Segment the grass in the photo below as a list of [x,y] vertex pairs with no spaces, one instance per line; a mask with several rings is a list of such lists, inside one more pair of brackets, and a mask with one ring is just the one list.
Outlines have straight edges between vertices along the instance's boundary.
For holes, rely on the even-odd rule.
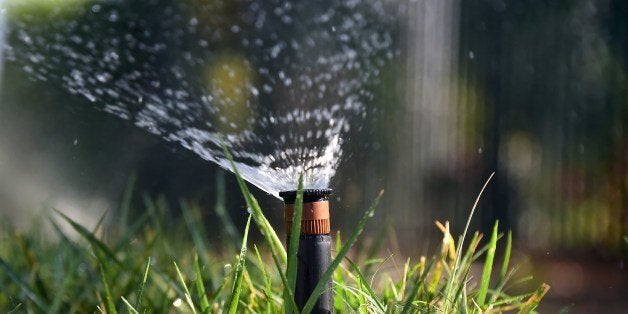
[[[298,243],[292,242],[287,252],[243,180],[235,173],[250,213],[244,230],[239,231],[224,212],[224,204],[217,204],[217,215],[223,225],[225,242],[218,245],[207,241],[208,232],[199,221],[200,211],[199,207],[182,204],[183,223],[173,224],[164,202],[145,199],[145,208],[133,219],[128,214],[128,203],[121,206],[125,209],[123,222],[113,228],[104,228],[101,222],[91,231],[63,214],[61,210],[38,222],[30,232],[20,233],[5,222],[0,235],[0,312],[18,313],[27,312],[76,313],[91,312],[114,313],[172,312],[193,313],[261,313],[298,312],[293,297],[294,293],[296,250]],[[545,284],[530,293],[515,295],[508,293],[517,282],[510,261],[512,237],[508,232],[503,248],[498,247],[504,235],[498,233],[497,222],[489,240],[484,243],[482,234],[474,233],[466,245],[463,234],[457,242],[449,231],[449,223],[436,223],[443,234],[441,250],[430,257],[419,257],[415,261],[407,260],[399,271],[400,277],[380,270],[391,265],[391,258],[379,258],[377,249],[363,249],[370,254],[352,260],[349,253],[375,211],[381,198],[381,193],[365,213],[344,243],[338,233],[332,264],[324,276],[334,280],[335,306],[338,313],[496,313],[510,311],[522,313],[533,313],[549,287]],[[263,243],[249,244],[249,232],[262,232]],[[478,280],[469,275],[472,265],[479,265],[483,271]],[[306,312],[315,304],[315,294],[302,311]],[[297,201],[294,217],[300,214],[302,201]],[[316,293],[321,293],[324,286],[322,282],[316,287]],[[52,231],[42,231],[48,225]]]

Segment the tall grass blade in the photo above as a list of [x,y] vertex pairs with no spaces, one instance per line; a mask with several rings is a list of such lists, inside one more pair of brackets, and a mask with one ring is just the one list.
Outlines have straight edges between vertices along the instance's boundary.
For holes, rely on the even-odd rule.
[[127,185],[123,193],[122,203],[120,209],[120,234],[125,234],[128,226],[128,222],[131,202],[132,198],[137,177],[135,174],[131,174],[128,180]]
[[498,221],[496,221],[493,230],[486,255],[486,259],[484,265],[479,291],[477,299],[477,304],[482,308],[484,307],[490,281],[494,258],[496,249],[496,245],[498,236]]
[[[346,303],[345,299],[349,297],[349,296],[345,289],[335,289],[334,300],[334,307],[340,311],[344,311]],[[333,279],[336,287],[341,286],[347,286],[344,276],[343,272],[334,272]],[[335,239],[335,252],[339,252],[342,247],[342,240],[340,231],[337,231]]]
[[241,244],[241,236],[232,220],[228,214],[226,210],[226,205],[225,196],[226,194],[224,172],[218,172],[216,176],[216,202],[214,208],[215,211],[222,224],[222,227],[231,240],[232,243],[236,243],[236,247],[239,247]]
[[[303,201],[303,175],[302,172],[299,178],[297,192],[292,220],[291,234],[289,239],[288,255],[286,274],[289,286],[287,287],[293,295],[295,294],[297,270],[297,265],[298,261],[297,258],[300,236]],[[284,313],[288,314],[293,312],[293,308],[287,299],[288,297],[288,293],[284,292]]]
[[127,307],[128,311],[135,314],[139,314],[139,313],[129,302],[124,296],[121,296],[122,301],[124,302]]
[[29,287],[29,285],[20,279],[20,275],[15,272],[0,256],[0,268],[7,274],[9,278],[15,282],[26,296],[40,309],[44,311],[48,308],[46,303]]
[[228,314],[235,314],[236,312],[239,301],[239,297],[241,292],[243,273],[244,273],[246,259],[247,245],[247,241],[251,219],[252,215],[249,215],[245,229],[242,241],[242,246],[240,252],[239,258],[236,266],[234,283],[230,300],[229,299]]
[[96,224],[91,232],[93,234],[95,234],[102,225],[107,214],[107,211],[104,211],[98,220]]
[[75,231],[76,231],[90,243],[93,247],[98,249],[106,255],[110,259],[120,266],[124,265],[119,261],[115,255],[104,243],[99,240],[89,231],[84,227],[77,223],[73,220],[58,210],[57,209],[53,209],[56,213],[60,215],[64,220],[72,226]]
[[143,194],[142,197],[145,206],[153,223],[153,227],[156,228],[155,233],[159,238],[161,240],[155,243],[160,244],[163,249],[168,256],[174,256],[175,254],[169,242],[167,237],[163,236],[167,234],[166,229],[164,228],[162,211],[159,210],[158,206],[147,194]]
[[512,247],[512,231],[508,231],[506,247],[504,253],[504,255],[499,279],[502,283],[506,276],[508,271],[510,258]]
[[126,227],[125,231],[118,240],[116,244],[112,246],[112,252],[119,252],[123,248],[127,246],[132,242],[130,238],[135,237],[139,229],[146,227],[146,222],[149,218],[150,212],[144,212],[138,217],[137,217],[131,225]]
[[41,276],[39,267],[36,267],[37,262],[34,252],[38,249],[33,247],[35,244],[22,236],[18,235],[15,242],[17,243],[23,255],[24,260],[26,261],[26,265],[31,271],[31,275],[33,283],[33,289],[44,302],[48,304],[50,302],[48,294],[48,289],[46,288]]
[[[201,219],[198,210],[193,213],[191,208],[183,202],[181,202],[181,207],[183,216],[186,224],[192,238],[196,251],[195,259],[198,259],[200,257],[204,265],[211,265],[208,254],[210,247],[206,241],[205,229],[198,223]],[[211,279],[212,278],[208,278],[209,285],[213,288],[213,283]]]
[[526,314],[531,312],[535,310],[541,300],[549,290],[550,286],[544,283],[543,283],[531,297],[526,301],[522,307],[519,312],[521,314]]
[[[443,309],[445,313],[448,313],[453,304],[452,299],[452,294],[454,287],[454,283],[458,281],[454,279],[456,278],[461,257],[461,253],[458,253],[456,257],[455,263],[453,268],[451,272],[451,276],[453,280],[449,280],[446,286],[445,293],[445,297]],[[496,172],[492,172],[491,174],[484,184],[477,196],[466,223],[461,239],[458,244],[457,252],[462,252],[462,248],[464,243],[465,237],[468,231],[470,224],[472,218],[483,193],[486,188]],[[464,279],[460,280],[464,282]]]
[[151,258],[149,255],[146,265],[143,277],[138,292],[138,296],[136,302],[136,307],[139,309],[143,308],[142,307],[142,297],[145,285],[147,281],[151,262]]
[[[273,259],[273,261],[278,271],[281,280],[284,287],[288,287],[288,281],[285,275],[281,270],[281,265],[280,265],[276,255],[272,255]],[[294,297],[292,293],[289,289],[284,289],[284,292],[287,291],[289,295],[288,301],[290,301],[292,307],[296,309],[297,307]]]
[[[375,257],[381,250],[382,245],[384,244],[384,240],[388,239],[388,235],[392,232],[390,223],[386,222],[380,229],[377,233],[374,239],[375,241],[369,248],[366,254],[366,260],[370,260],[375,258]],[[363,273],[368,274],[370,273],[372,268],[374,264],[370,263],[365,266]]]
[[196,280],[196,287],[198,294],[200,298],[201,308],[201,313],[209,313],[209,301],[208,301],[202,276],[201,269],[199,263],[199,258],[197,253],[194,258],[194,264]]
[[[64,297],[66,297],[66,292],[74,283],[76,279],[75,275],[70,272],[65,277],[59,289],[55,289],[55,296],[51,303],[50,307],[47,309],[47,313],[55,313],[59,312],[59,308],[61,307]],[[74,261],[72,268],[75,270],[79,263]]]
[[408,297],[405,302],[402,310],[400,314],[405,314],[409,313],[412,307],[412,304],[419,292],[422,287],[425,288],[425,282],[428,275],[436,260],[434,258],[428,263],[420,274],[416,284]]
[[22,309],[23,304],[21,303],[20,303],[16,305],[13,309],[8,311],[7,314],[9,314],[18,313],[18,311],[20,311],[19,314],[20,313],[25,312]]
[[246,184],[238,171],[232,156],[228,149],[223,144],[223,150],[229,161],[233,172],[235,173],[237,181],[248,207],[251,211],[254,219],[257,225],[264,236],[266,241],[270,247],[273,254],[277,254],[283,263],[287,263],[287,254],[282,244],[273,227],[263,214],[257,201],[250,192]]
[[184,295],[189,307],[191,308],[192,312],[196,314],[196,309],[192,300],[190,292],[185,282],[185,280],[176,262],[173,262],[174,265],[177,273],[178,278],[184,290]]
[[345,258],[350,265],[357,276],[359,280],[360,286],[364,288],[370,298],[375,304],[380,311],[385,312],[385,306],[381,302],[379,298],[372,288],[369,282],[364,276],[357,265],[350,258],[346,257]]
[[365,226],[368,221],[374,214],[374,212],[380,201],[383,195],[383,189],[370,207],[365,213],[354,230],[352,234],[343,246],[322,277],[313,290],[312,293],[303,308],[302,313],[310,313],[316,302],[316,301],[325,288],[326,284],[330,279],[334,272],[346,255],[351,247],[357,240],[360,235],[363,231]]
[[106,302],[105,306],[107,313],[111,314],[115,314],[117,313],[109,285],[106,279],[104,268],[102,263],[103,262],[99,260],[99,267],[101,279],[103,286],[105,297]]
[[270,279],[267,273],[265,265],[262,259],[258,249],[256,245],[254,245],[254,248],[256,255],[257,260],[262,274],[262,278],[264,282],[264,293],[267,303],[267,309],[270,311],[272,304],[272,284]]

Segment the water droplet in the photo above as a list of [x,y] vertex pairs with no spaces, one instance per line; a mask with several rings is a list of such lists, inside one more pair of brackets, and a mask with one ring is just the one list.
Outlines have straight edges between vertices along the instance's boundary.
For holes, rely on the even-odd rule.
[[107,73],[99,73],[101,74],[97,74],[96,77],[99,82],[103,83],[107,82],[109,78],[109,74]]
[[117,22],[119,20],[119,16],[117,11],[113,10],[112,10],[109,15],[108,18],[109,21],[112,22]]
[[223,266],[223,273],[225,276],[229,274],[232,268],[232,265],[228,263]]
[[91,102],[95,102],[96,101],[96,97],[90,93],[86,92],[82,94]]
[[172,304],[175,307],[179,307],[183,305],[183,300],[180,298],[178,298],[174,300]]

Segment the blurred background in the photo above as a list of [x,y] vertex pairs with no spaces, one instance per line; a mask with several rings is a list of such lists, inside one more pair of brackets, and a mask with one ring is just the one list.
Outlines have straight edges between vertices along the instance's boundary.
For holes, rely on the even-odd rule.
[[[371,95],[363,100],[367,113],[360,128],[352,128],[344,137],[344,157],[332,182],[334,226],[341,231],[352,227],[356,219],[382,188],[386,190],[385,200],[369,231],[373,237],[388,225],[390,252],[413,257],[433,251],[441,239],[433,221],[450,221],[454,232],[461,233],[479,188],[493,171],[497,174],[482,198],[471,228],[487,232],[498,218],[501,231],[513,230],[521,273],[533,272],[535,283],[546,282],[553,287],[541,311],[553,312],[570,305],[574,313],[619,312],[627,305],[628,209],[628,141],[624,133],[628,119],[628,2],[622,0],[518,1],[480,0],[410,1],[353,1],[341,14],[363,14],[365,23],[376,25],[392,35],[391,59],[373,55],[381,70],[365,87]],[[178,217],[179,201],[184,200],[207,209],[205,220],[211,230],[221,230],[213,210],[218,198],[224,198],[234,222],[244,225],[245,209],[234,177],[214,164],[98,108],[93,102],[29,71],[29,61],[18,62],[10,49],[2,49],[4,60],[0,65],[0,212],[26,230],[32,218],[55,207],[92,226],[106,210],[109,224],[115,224],[117,208],[127,194],[139,209],[144,194],[169,204],[175,221]],[[71,27],[97,43],[100,36],[119,37],[149,33],[166,47],[179,36],[195,38],[203,33],[189,31],[191,23],[214,30],[206,48],[218,52],[225,64],[254,54],[241,43],[251,5],[276,9],[292,2],[185,0],[125,1],[67,0],[1,0],[0,43],[4,47],[18,47],[25,42],[20,30],[32,25],[44,30],[51,20]],[[186,55],[186,49],[167,49],[156,58],[150,52],[133,56],[165,68]],[[282,213],[280,200],[260,191],[254,191],[271,219],[281,229]],[[45,58],[64,58],[40,43],[37,53]],[[95,19],[104,16],[116,23],[91,29]],[[291,28],[279,22],[272,24],[279,38]],[[313,15],[326,10],[326,2],[314,3]],[[289,12],[266,16],[271,21],[285,19]],[[211,84],[213,71],[197,84]],[[146,23],[130,27],[139,18]]]

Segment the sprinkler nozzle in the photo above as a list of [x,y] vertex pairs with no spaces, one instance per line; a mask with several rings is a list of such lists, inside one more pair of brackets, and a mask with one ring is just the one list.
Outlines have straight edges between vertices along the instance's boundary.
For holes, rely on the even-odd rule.
[[[303,205],[302,214],[300,235],[321,235],[330,233],[330,226],[329,197],[332,193],[332,189],[303,189]],[[292,220],[294,213],[294,205],[296,200],[297,190],[279,192],[279,196],[284,199],[285,207],[284,217],[287,233],[291,233]]]

